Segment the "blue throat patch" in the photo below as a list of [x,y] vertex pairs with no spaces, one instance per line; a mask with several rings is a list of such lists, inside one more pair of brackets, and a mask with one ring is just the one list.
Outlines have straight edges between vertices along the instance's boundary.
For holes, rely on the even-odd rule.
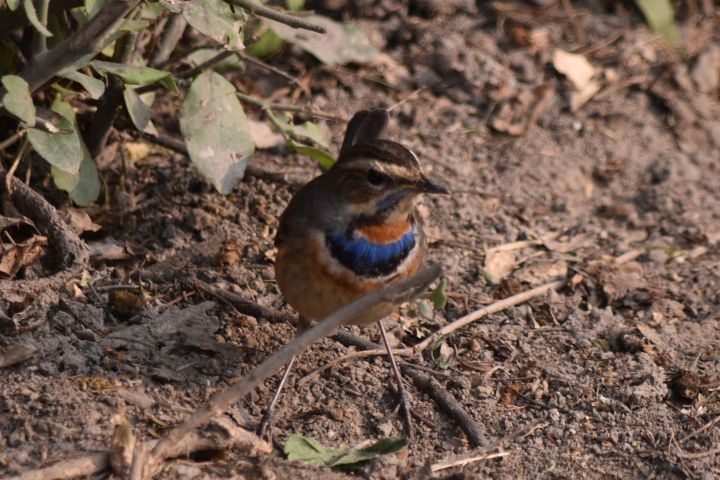
[[372,242],[355,232],[351,235],[335,233],[326,235],[326,241],[332,256],[344,266],[360,276],[383,276],[394,272],[414,247],[416,243],[416,232],[415,225],[396,242],[379,244]]

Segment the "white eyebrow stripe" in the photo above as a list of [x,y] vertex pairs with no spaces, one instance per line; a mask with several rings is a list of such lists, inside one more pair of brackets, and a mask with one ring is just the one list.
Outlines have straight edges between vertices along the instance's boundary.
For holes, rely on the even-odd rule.
[[343,167],[347,169],[374,169],[389,176],[409,179],[413,179],[417,176],[409,168],[399,165],[380,161],[373,159],[360,159],[356,160],[344,163]]

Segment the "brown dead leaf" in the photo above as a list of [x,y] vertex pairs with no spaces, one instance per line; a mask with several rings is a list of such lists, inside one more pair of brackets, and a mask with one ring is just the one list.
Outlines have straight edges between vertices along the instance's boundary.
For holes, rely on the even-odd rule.
[[485,260],[485,270],[492,278],[492,283],[498,283],[510,274],[516,266],[516,259],[515,252],[511,251],[496,251],[488,251]]
[[553,54],[552,62],[555,69],[566,77],[574,85],[574,90],[570,95],[570,105],[572,112],[576,111],[596,94],[600,89],[600,83],[594,79],[597,72],[595,67],[589,62],[585,56],[564,51],[560,49],[556,49]]
[[647,288],[648,284],[644,276],[644,269],[638,262],[629,262],[624,264],[610,266],[600,272],[600,279],[603,291],[606,294],[609,304],[624,297],[629,293],[637,290]]
[[553,280],[561,279],[566,277],[568,272],[568,266],[566,261],[562,259],[544,259],[527,264],[520,269],[514,274],[514,278],[522,282],[526,282],[530,285],[538,285]]
[[98,232],[102,227],[92,221],[86,211],[84,210],[73,208],[69,208],[62,213],[66,221],[75,232],[80,235],[85,232]]
[[220,266],[237,264],[241,259],[243,255],[243,249],[242,245],[238,242],[234,240],[230,240],[224,244],[218,253],[217,260]]
[[0,274],[12,279],[20,270],[36,262],[43,255],[43,246],[47,245],[47,237],[36,235],[21,243],[6,245],[0,245]]
[[110,261],[117,260],[125,260],[132,257],[128,254],[123,246],[118,244],[113,238],[107,237],[102,240],[94,242],[89,242],[88,245],[91,257],[96,260]]

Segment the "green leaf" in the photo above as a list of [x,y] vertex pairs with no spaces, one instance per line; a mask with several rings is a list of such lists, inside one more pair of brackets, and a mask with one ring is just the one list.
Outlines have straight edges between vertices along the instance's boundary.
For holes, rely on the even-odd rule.
[[672,45],[676,44],[679,40],[679,31],[674,18],[674,9],[671,0],[635,0],[650,26],[655,32],[659,33]]
[[52,110],[60,115],[59,128],[64,132],[58,133],[49,133],[33,128],[28,129],[28,138],[36,152],[52,165],[66,173],[77,174],[83,159],[83,144],[79,135],[72,106],[57,97],[52,105]]
[[32,0],[23,0],[23,6],[25,10],[27,17],[30,22],[40,34],[46,37],[52,37],[53,35],[39,19],[35,8]]
[[[222,52],[221,50],[209,48],[200,48],[189,54],[186,58],[187,61],[195,67],[204,63]],[[213,65],[212,69],[219,73],[224,73],[230,71],[240,71],[244,69],[244,63],[239,59],[237,55],[233,55]]]
[[327,29],[327,34],[322,34],[293,28],[281,23],[267,20],[272,30],[281,38],[297,45],[310,53],[322,62],[331,65],[342,65],[352,62],[362,63],[372,61],[379,53],[377,49],[371,45],[365,34],[359,29],[353,26],[336,22],[329,18],[317,15],[313,15],[304,18]]
[[336,160],[331,154],[325,151],[289,140],[288,143],[288,147],[294,151],[301,154],[307,155],[317,162],[322,170],[326,171],[330,169]]
[[299,461],[316,467],[328,465],[332,460],[335,455],[335,450],[324,446],[318,441],[311,437],[305,437],[300,434],[292,434],[287,440],[283,450],[290,461]]
[[75,203],[81,206],[87,206],[91,204],[98,198],[100,191],[100,181],[98,175],[97,168],[87,148],[83,142],[83,158],[78,173],[72,174],[63,171],[53,166],[51,172],[54,181],[57,188],[68,192]]
[[29,89],[29,85],[23,78],[13,75],[7,75],[0,78],[0,80],[6,92],[2,100],[5,107],[8,111],[19,118],[26,124],[31,127],[35,125],[35,118],[36,112]]
[[336,467],[341,467],[354,469],[361,466],[367,461],[383,455],[393,454],[401,450],[407,446],[409,442],[407,438],[403,437],[391,437],[382,439],[367,447],[350,451],[333,460],[329,466]]
[[86,13],[88,20],[95,16],[98,12],[104,8],[108,0],[84,0],[84,5]]
[[249,123],[237,97],[235,87],[216,72],[206,71],[199,75],[194,81],[180,110],[180,128],[191,159],[201,173],[206,176],[220,193],[229,194],[243,176],[249,159],[254,152],[254,144],[251,137]]
[[151,120],[151,108],[155,95],[153,91],[148,94],[140,95],[131,87],[124,88],[124,100],[130,117],[136,127],[140,131],[154,135],[158,134]]
[[105,85],[103,81],[77,71],[71,71],[61,74],[62,77],[73,81],[81,85],[90,95],[94,99],[99,99],[105,91]]
[[305,0],[286,0],[285,3],[286,9],[289,11],[298,11],[303,10],[303,9],[305,5]]
[[175,93],[179,92],[175,83],[171,73],[143,66],[131,66],[123,64],[96,60],[89,63],[98,73],[106,76],[110,74],[120,77],[126,84],[135,85],[142,85],[158,83],[167,89]]
[[245,51],[247,54],[257,58],[261,58],[273,54],[285,44],[285,41],[276,34],[276,33],[269,29],[266,29],[260,36],[258,40],[247,47]]
[[240,8],[236,8],[221,0],[196,0],[185,4],[183,11],[183,16],[192,27],[207,36],[233,50],[243,50],[244,46],[240,31],[246,19],[244,11]]
[[446,282],[444,276],[440,281],[437,287],[431,292],[424,297],[428,299],[432,302],[435,309],[444,309],[447,303]]
[[7,0],[7,4],[10,10],[13,11],[17,10],[19,8],[21,1],[22,0]]
[[384,438],[366,447],[358,449],[350,449],[344,446],[337,449],[327,447],[312,437],[306,437],[300,434],[292,434],[288,439],[284,447],[284,452],[290,461],[299,461],[316,467],[323,466],[353,470],[360,468],[367,461],[380,456],[398,452],[408,445],[408,440],[402,437],[394,438]]

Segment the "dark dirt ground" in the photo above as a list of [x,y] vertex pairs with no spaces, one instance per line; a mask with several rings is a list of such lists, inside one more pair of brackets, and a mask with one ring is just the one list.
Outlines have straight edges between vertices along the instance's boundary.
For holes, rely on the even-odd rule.
[[[454,190],[450,197],[428,199],[424,206],[431,258],[444,266],[450,298],[435,320],[403,320],[393,328],[393,336],[409,346],[446,323],[493,301],[567,275],[566,288],[481,320],[447,337],[450,367],[438,368],[429,351],[412,362],[425,367],[472,415],[491,440],[509,436],[500,448],[505,456],[433,473],[432,478],[717,478],[720,474],[720,192],[718,72],[720,65],[720,18],[710,7],[681,10],[682,45],[674,52],[649,31],[631,2],[580,2],[568,9],[560,2],[413,2],[362,1],[351,7],[328,1],[310,5],[324,13],[355,20],[388,57],[376,65],[348,68],[324,67],[292,49],[274,60],[311,85],[313,108],[347,118],[359,107],[390,106],[411,97],[392,111],[392,136],[412,147],[428,170]],[[0,371],[0,476],[22,472],[82,452],[107,449],[116,412],[123,411],[141,439],[156,437],[294,337],[292,326],[246,316],[186,282],[191,276],[289,313],[274,282],[272,241],[279,215],[296,187],[319,173],[312,160],[280,150],[260,152],[251,161],[256,170],[227,198],[215,193],[182,155],[145,147],[141,141],[116,134],[132,163],[124,173],[118,155],[103,170],[110,179],[122,176],[126,191],[116,195],[112,206],[87,211],[102,230],[83,235],[93,248],[92,288],[72,287],[22,300],[5,298],[0,304],[19,327],[0,336],[0,344],[30,344],[38,349],[31,359]],[[299,432],[335,446],[404,433],[385,357],[349,360],[300,385],[297,380],[350,350],[327,338],[302,356],[286,391],[274,430],[276,453],[258,460],[228,452],[212,461],[176,460],[163,474],[168,478],[344,478],[343,474],[287,462],[280,448],[291,433]],[[425,394],[408,383],[415,410],[417,437],[407,452],[372,463],[360,475],[369,478],[424,477],[423,467],[472,452],[460,428]],[[583,54],[598,71],[599,91],[575,112],[568,107],[574,86],[552,68],[555,48]],[[138,284],[132,274],[141,270],[149,300],[146,308],[128,322],[112,304],[112,285]],[[273,95],[281,102],[291,89],[257,72],[234,79],[255,95]],[[268,402],[276,377],[238,404],[255,423]],[[553,233],[559,237],[513,250],[491,248]],[[345,125],[321,122],[337,149]],[[155,122],[177,132],[171,97],[167,112]],[[371,327],[361,333],[376,342],[379,333]]]

